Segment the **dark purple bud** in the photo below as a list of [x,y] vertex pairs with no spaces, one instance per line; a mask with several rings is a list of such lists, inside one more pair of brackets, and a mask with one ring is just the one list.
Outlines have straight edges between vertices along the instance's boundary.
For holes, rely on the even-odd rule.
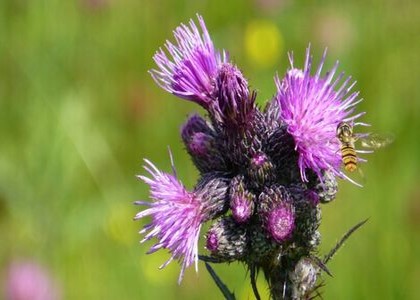
[[273,239],[278,242],[281,243],[289,239],[295,227],[295,219],[294,215],[293,208],[289,203],[283,202],[276,206],[266,214],[264,222],[265,222],[265,227],[268,232]]
[[240,223],[244,223],[248,221],[251,216],[253,212],[254,208],[255,195],[248,191],[246,189],[244,181],[244,177],[241,175],[232,179],[230,186],[230,207],[232,211],[232,215],[236,222]]
[[206,236],[206,247],[211,253],[211,255],[218,258],[222,261],[229,261],[240,260],[245,256],[247,249],[247,240],[246,229],[235,222],[232,217],[223,217],[212,225]]
[[195,188],[194,193],[195,196],[200,199],[203,204],[203,212],[205,215],[205,221],[216,218],[227,211],[228,205],[228,192],[230,179],[228,179],[224,173],[216,172],[208,173],[203,176],[198,183]]
[[266,232],[265,228],[259,223],[253,223],[248,229],[250,255],[247,256],[247,261],[251,263],[260,262],[266,261],[268,256],[272,255],[279,246]]
[[181,135],[187,150],[195,164],[201,173],[205,173],[215,171],[224,171],[226,168],[223,157],[219,151],[219,148],[217,142],[217,135],[211,125],[198,115],[192,115],[183,126],[181,130]]
[[186,122],[182,127],[181,131],[181,135],[184,142],[185,143],[189,142],[191,138],[194,134],[199,132],[204,133],[208,135],[212,135],[213,134],[213,130],[208,122],[200,116],[196,114],[190,116]]
[[228,63],[224,63],[219,70],[216,78],[215,93],[214,98],[218,99],[215,101],[210,109],[212,114],[216,120],[228,126],[244,126],[249,119],[249,116],[253,111],[255,107],[254,103],[255,97],[249,94],[248,83],[237,67]]
[[264,112],[265,122],[269,131],[272,132],[276,129],[281,125],[280,114],[280,108],[276,98],[274,98],[265,105]]
[[269,188],[265,188],[263,192],[259,195],[259,210],[263,213],[265,213],[269,211],[274,207],[283,202],[291,202],[291,197],[289,193],[284,186],[273,186]]
[[189,145],[188,143],[188,147],[189,149],[193,155],[201,157],[206,157],[204,156],[208,155],[211,150],[212,137],[202,132],[197,132],[192,135]]
[[260,209],[262,213],[264,228],[269,236],[279,243],[282,243],[290,238],[295,228],[295,214],[293,205],[292,205],[290,196],[284,187],[273,187],[265,190],[259,197],[260,203]]

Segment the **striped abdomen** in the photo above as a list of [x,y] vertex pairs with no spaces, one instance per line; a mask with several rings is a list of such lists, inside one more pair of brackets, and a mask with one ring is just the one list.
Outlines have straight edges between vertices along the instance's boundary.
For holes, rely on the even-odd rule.
[[357,168],[357,157],[355,149],[352,143],[343,143],[341,147],[341,151],[342,159],[344,166],[345,170],[351,172],[355,171]]

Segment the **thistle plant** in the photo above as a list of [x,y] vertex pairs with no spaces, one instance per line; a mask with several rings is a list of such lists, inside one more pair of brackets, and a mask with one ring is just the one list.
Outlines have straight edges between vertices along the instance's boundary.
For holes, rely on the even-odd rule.
[[[251,90],[246,79],[238,67],[231,62],[226,51],[219,51],[214,46],[202,17],[198,15],[198,27],[192,19],[187,26],[183,24],[174,30],[175,43],[168,42],[154,56],[157,67],[149,72],[160,87],[179,98],[195,102],[206,110],[207,116],[191,115],[181,129],[181,137],[187,151],[201,176],[193,190],[187,190],[177,176],[171,154],[172,173],[167,173],[159,170],[152,162],[145,160],[145,170],[150,174],[137,177],[149,185],[151,202],[139,201],[135,204],[147,207],[136,215],[135,220],[151,216],[151,222],[139,232],[144,235],[142,242],[152,239],[157,240],[148,253],[163,249],[169,250],[171,256],[162,268],[175,259],[181,264],[180,283],[186,268],[194,264],[197,271],[199,259],[205,261],[207,268],[227,299],[234,297],[212,269],[210,263],[242,262],[248,269],[255,296],[260,298],[255,283],[257,274],[262,272],[266,279],[273,299],[306,299],[315,293],[321,272],[329,273],[326,264],[343,242],[361,223],[354,227],[324,259],[317,257],[321,236],[318,229],[321,221],[321,206],[335,199],[338,178],[351,180],[343,171],[337,127],[342,121],[357,126],[357,120],[364,113],[355,113],[356,106],[361,100],[353,89],[355,82],[341,73],[337,75],[338,61],[329,72],[323,72],[326,50],[314,69],[310,48],[307,48],[303,69],[295,66],[293,55],[289,54],[290,67],[283,77],[275,76],[276,93],[263,109],[256,104],[257,93]],[[206,248],[199,256],[198,245],[202,224],[212,222],[204,236]]]

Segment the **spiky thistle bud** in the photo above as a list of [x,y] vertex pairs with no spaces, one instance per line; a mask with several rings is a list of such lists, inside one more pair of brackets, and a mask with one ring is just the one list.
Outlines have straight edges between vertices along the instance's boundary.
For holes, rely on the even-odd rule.
[[205,209],[206,221],[211,219],[215,219],[226,211],[228,207],[228,192],[230,179],[228,178],[226,174],[218,172],[214,172],[210,173],[206,173],[199,181],[196,186],[194,190],[194,195],[206,204]]
[[181,130],[181,136],[188,152],[194,163],[200,172],[203,173],[215,171],[225,171],[227,168],[223,156],[220,152],[220,149],[217,143],[218,138],[216,133],[209,123],[198,115],[192,115],[183,126]]
[[265,190],[259,197],[260,205],[260,210],[263,216],[263,224],[266,231],[272,239],[281,244],[290,238],[295,227],[295,215],[294,208],[290,200],[290,196],[284,187],[273,187]]
[[293,203],[295,210],[296,224],[294,242],[297,247],[306,249],[305,252],[309,253],[314,247],[319,245],[319,232],[317,231],[321,221],[321,210],[316,198],[313,198],[314,195],[309,191],[297,186],[292,186],[290,190],[293,199]]
[[255,98],[250,95],[247,81],[237,67],[229,63],[225,63],[219,68],[215,81],[214,98],[216,99],[212,107],[213,112],[212,114],[218,122],[221,122],[227,130],[232,130],[235,128],[245,127],[250,120],[252,114],[255,108]]
[[247,239],[246,228],[237,224],[235,220],[231,217],[222,217],[213,224],[206,235],[206,248],[210,251],[212,256],[218,258],[222,261],[230,262],[228,261],[241,260],[247,253]]
[[246,188],[244,180],[244,176],[240,175],[232,179],[230,186],[230,191],[229,195],[230,207],[232,214],[234,220],[239,223],[243,223],[247,222],[253,213],[255,205],[255,195],[248,191]]

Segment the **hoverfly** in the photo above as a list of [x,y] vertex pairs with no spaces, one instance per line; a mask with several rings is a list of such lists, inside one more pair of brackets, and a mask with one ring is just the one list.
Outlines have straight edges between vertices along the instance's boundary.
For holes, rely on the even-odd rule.
[[[368,134],[355,134],[353,131],[353,126],[346,122],[340,122],[337,127],[336,135],[340,143],[340,150],[343,163],[344,167],[346,171],[351,172],[355,171],[357,167],[358,158],[357,153],[370,153],[374,151],[372,151],[386,146],[393,142],[394,138],[392,135],[382,135],[374,133]],[[360,141],[362,147],[368,149],[373,149],[371,150],[356,150],[355,145],[356,141]]]

